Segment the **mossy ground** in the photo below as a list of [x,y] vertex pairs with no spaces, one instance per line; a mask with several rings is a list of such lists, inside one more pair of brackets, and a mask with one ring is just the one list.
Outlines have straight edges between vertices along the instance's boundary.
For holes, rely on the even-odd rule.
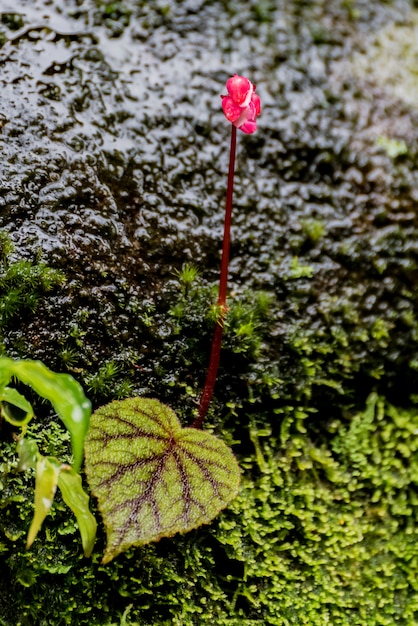
[[[199,624],[346,625],[384,625],[401,624],[414,626],[418,613],[418,562],[416,553],[418,504],[416,493],[418,478],[417,449],[418,411],[398,410],[372,393],[363,412],[338,417],[318,434],[309,433],[299,412],[290,409],[280,431],[260,426],[260,414],[248,424],[250,444],[236,442],[243,473],[240,495],[213,524],[189,534],[126,553],[105,567],[100,564],[103,535],[99,536],[98,546],[91,560],[82,557],[75,523],[59,499],[41,534],[30,551],[23,549],[31,509],[32,477],[14,473],[13,446],[2,444],[2,542],[1,621],[3,625],[64,624],[134,624],[195,626]],[[54,453],[66,443],[55,425],[40,436]],[[14,592],[11,598],[8,592],[12,582]]]

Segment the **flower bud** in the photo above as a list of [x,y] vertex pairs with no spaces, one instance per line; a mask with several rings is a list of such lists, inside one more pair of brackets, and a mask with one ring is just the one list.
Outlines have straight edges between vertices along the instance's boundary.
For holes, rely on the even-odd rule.
[[255,92],[255,87],[248,78],[236,74],[227,80],[226,85],[228,95],[222,97],[222,108],[226,118],[244,133],[251,134],[257,130],[256,118],[261,112],[261,101],[259,96]]

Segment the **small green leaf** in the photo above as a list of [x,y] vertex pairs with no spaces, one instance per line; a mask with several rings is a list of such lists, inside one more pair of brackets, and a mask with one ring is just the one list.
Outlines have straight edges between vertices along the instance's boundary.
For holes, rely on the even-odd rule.
[[84,554],[87,557],[91,555],[95,541],[97,525],[96,521],[89,509],[89,498],[83,489],[80,475],[68,466],[62,466],[58,481],[58,485],[61,491],[64,501],[75,514],[81,535]]
[[37,467],[36,466],[38,455],[38,446],[34,440],[22,438],[18,441],[17,448],[18,455],[19,459],[18,468],[19,471],[23,471]]
[[133,398],[126,400],[113,402],[93,413],[85,445],[87,479],[97,499],[107,532],[107,545],[103,562],[108,562],[126,549],[171,536],[178,532],[184,533],[210,521],[237,495],[240,478],[240,470],[232,451],[221,441],[209,433],[191,428],[182,428],[176,414],[168,407],[153,399]]
[[77,471],[82,464],[84,438],[88,429],[91,410],[91,404],[85,396],[81,386],[71,375],[55,373],[50,370],[40,361],[24,360],[14,360],[7,358],[0,358],[0,394],[4,394],[5,388],[12,376],[16,377],[23,383],[28,385],[37,393],[51,402],[56,412],[70,432],[74,458],[74,466]]
[[10,423],[16,426],[25,427],[28,422],[30,421],[34,414],[31,404],[15,389],[8,387],[4,387],[0,392],[0,411],[2,416]]
[[45,518],[49,512],[53,502],[57,486],[60,469],[59,465],[55,460],[44,457],[40,457],[36,465],[35,496],[35,507],[34,516],[29,531],[27,539],[27,549],[31,546]]

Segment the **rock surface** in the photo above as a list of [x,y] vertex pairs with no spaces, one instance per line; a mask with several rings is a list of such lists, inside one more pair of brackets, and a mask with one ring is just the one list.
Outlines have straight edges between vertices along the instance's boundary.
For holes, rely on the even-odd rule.
[[[198,265],[203,281],[216,282],[222,230],[229,129],[222,115],[219,98],[227,77],[235,71],[252,77],[262,98],[264,109],[256,135],[239,137],[231,266],[231,290],[264,290],[274,294],[273,321],[264,337],[268,346],[266,360],[278,362],[282,371],[290,359],[292,372],[280,394],[294,393],[293,378],[301,376],[294,336],[315,338],[309,354],[321,353],[322,338],[332,349],[325,369],[335,385],[359,375],[358,387],[350,385],[350,393],[379,384],[394,390],[398,380],[409,381],[417,353],[415,277],[417,272],[417,109],[397,99],[377,61],[367,65],[388,38],[388,28],[400,28],[413,39],[417,20],[409,2],[379,3],[288,3],[281,9],[273,2],[231,3],[227,2],[107,3],[30,0],[16,12],[12,3],[2,14],[2,47],[0,51],[2,103],[1,124],[0,227],[8,229],[16,246],[15,255],[30,258],[39,253],[50,265],[65,270],[67,286],[47,299],[35,317],[19,324],[28,341],[27,352],[60,368],[64,365],[57,356],[65,347],[80,348],[70,333],[84,335],[77,366],[86,377],[116,353],[126,371],[138,359],[146,374],[135,372],[135,390],[147,390],[146,378],[154,367],[141,362],[141,350],[156,363],[168,349],[163,340],[158,347],[138,321],[138,307],[153,311],[163,339],[171,334],[162,311],[171,305],[173,274],[186,261]],[[6,351],[18,356],[16,328],[5,333]]]

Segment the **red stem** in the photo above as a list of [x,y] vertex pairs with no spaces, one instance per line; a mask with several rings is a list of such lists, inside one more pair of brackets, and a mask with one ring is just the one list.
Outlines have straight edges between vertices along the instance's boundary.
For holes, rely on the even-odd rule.
[[219,314],[214,332],[208,369],[204,387],[200,401],[198,416],[191,426],[200,429],[204,420],[212,397],[218,370],[224,325],[225,316],[227,311],[226,301],[229,257],[230,243],[230,235],[232,216],[233,185],[234,181],[235,158],[236,145],[236,127],[232,125],[227,191],[226,199],[223,242],[218,300]]

